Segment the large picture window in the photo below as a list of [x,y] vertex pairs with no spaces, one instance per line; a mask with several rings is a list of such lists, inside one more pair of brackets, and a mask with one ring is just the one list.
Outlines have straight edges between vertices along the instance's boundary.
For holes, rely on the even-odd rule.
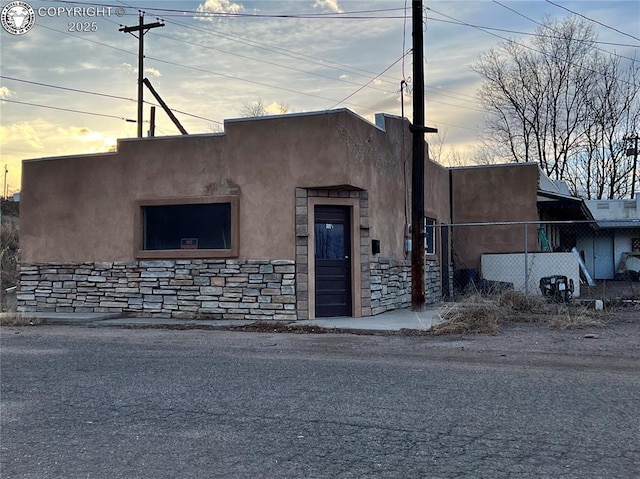
[[237,256],[238,235],[237,198],[233,197],[140,201],[139,208],[137,240],[138,248],[136,256],[145,258],[164,257],[230,257]]

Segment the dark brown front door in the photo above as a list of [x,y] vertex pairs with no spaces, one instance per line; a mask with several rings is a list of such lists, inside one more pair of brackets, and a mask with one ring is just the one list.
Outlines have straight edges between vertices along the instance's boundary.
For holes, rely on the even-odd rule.
[[350,208],[346,206],[320,206],[315,206],[314,232],[315,236],[315,301],[316,317],[339,316],[352,316],[351,299],[351,261],[350,254],[351,250],[350,229]]

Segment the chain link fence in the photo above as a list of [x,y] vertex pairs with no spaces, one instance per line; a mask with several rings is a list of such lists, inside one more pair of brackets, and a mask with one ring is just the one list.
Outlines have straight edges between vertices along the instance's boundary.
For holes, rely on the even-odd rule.
[[440,264],[450,266],[442,268],[441,283],[442,296],[446,300],[455,300],[471,293],[497,293],[510,290],[520,291],[528,296],[548,296],[555,300],[566,301],[574,299],[607,299],[640,300],[640,220],[623,221],[592,222],[584,221],[506,222],[445,224],[434,225],[435,242],[440,248]]

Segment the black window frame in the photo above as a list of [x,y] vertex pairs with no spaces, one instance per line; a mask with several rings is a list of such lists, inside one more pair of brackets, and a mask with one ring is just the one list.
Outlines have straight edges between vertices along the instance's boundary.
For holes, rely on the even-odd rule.
[[436,255],[436,231],[437,219],[429,217],[425,217],[424,229],[425,237],[424,241],[425,255],[431,256]]
[[[134,238],[135,243],[134,254],[136,258],[147,259],[154,259],[173,258],[177,259],[186,258],[233,258],[238,256],[239,246],[239,198],[235,196],[219,196],[211,197],[166,198],[142,200],[138,201],[136,207],[135,231]],[[208,248],[199,249],[195,248],[157,249],[145,249],[145,208],[161,206],[178,206],[201,205],[207,204],[230,204],[230,237],[229,248],[220,249]]]

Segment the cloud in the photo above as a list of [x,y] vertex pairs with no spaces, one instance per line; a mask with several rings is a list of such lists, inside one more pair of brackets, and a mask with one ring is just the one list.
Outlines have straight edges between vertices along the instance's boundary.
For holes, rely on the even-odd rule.
[[289,111],[289,106],[283,103],[273,102],[271,104],[265,107],[265,110],[268,115],[274,115],[286,113]]
[[38,133],[38,129],[35,128],[30,124],[26,122],[13,124],[7,127],[0,127],[0,140],[4,146],[9,145],[13,147],[18,147],[22,148],[29,147],[39,150],[43,149],[44,147]]
[[66,128],[56,128],[56,133],[59,138],[63,138],[70,140],[79,141],[83,143],[93,143],[98,142],[102,143],[104,140],[104,136],[101,132],[93,131],[90,128],[71,126]]
[[[126,63],[121,63],[118,67],[126,72],[137,74],[138,69],[130,64]],[[144,72],[154,77],[158,78],[162,76],[162,73],[158,69],[151,67],[145,67]]]
[[0,99],[4,99],[13,96],[14,93],[4,86],[3,86],[1,87],[0,88]]
[[119,66],[119,68],[127,72],[133,72],[133,73],[137,72],[137,68],[134,68],[131,64],[125,63],[121,63]]
[[[118,140],[113,136],[108,136],[99,131],[94,131],[89,128],[85,127],[70,126],[65,128],[56,127],[55,131],[55,135],[49,135],[49,139],[58,142],[63,142],[69,145],[80,143],[83,145],[79,150],[84,153],[97,153],[110,151],[114,151]],[[73,153],[80,154],[77,150]]]
[[338,0],[316,0],[314,6],[314,8],[328,9],[336,13],[342,13],[343,11],[338,4]]
[[[197,11],[202,13],[219,14],[236,14],[242,12],[244,9],[243,5],[239,3],[234,3],[229,0],[207,0],[197,7]],[[199,19],[210,20],[214,18],[206,16],[204,17],[195,17]]]
[[145,72],[157,78],[162,76],[161,72],[155,68],[151,67],[147,67],[143,70],[145,70]]

